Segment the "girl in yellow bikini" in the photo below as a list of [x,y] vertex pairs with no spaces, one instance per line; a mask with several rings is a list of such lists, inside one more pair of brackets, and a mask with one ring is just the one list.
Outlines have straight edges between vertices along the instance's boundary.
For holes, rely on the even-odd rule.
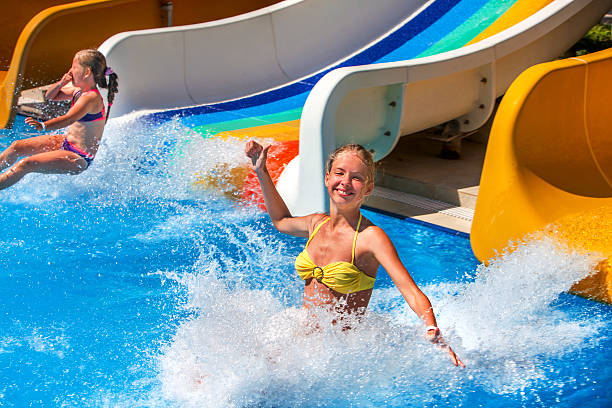
[[274,226],[281,232],[296,236],[309,237],[306,247],[296,260],[295,265],[298,275],[305,281],[304,304],[306,308],[319,307],[334,310],[341,316],[347,314],[363,314],[369,303],[378,268],[381,264],[393,281],[410,307],[426,323],[426,338],[447,350],[454,365],[465,366],[441,337],[430,301],[424,293],[419,289],[402,263],[393,244],[383,230],[361,215],[360,208],[364,198],[373,191],[374,164],[371,154],[362,146],[354,144],[342,146],[331,154],[326,165],[325,183],[330,197],[330,213],[293,217],[275,187],[266,167],[268,147],[264,148],[253,140],[246,144],[246,155],[251,159],[262,190],[266,207]]

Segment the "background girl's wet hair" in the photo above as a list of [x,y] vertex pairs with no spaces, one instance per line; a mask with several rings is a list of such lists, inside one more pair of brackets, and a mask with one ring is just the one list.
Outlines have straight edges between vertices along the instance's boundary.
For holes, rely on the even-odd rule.
[[326,165],[326,173],[330,172],[334,162],[337,157],[341,154],[345,152],[352,152],[356,154],[362,161],[365,165],[367,169],[366,180],[367,184],[370,185],[374,183],[374,179],[375,165],[372,154],[364,147],[359,144],[347,144],[337,148],[335,151],[330,154],[327,160]]
[[81,65],[90,69],[94,77],[94,80],[97,86],[108,89],[108,94],[107,98],[108,104],[108,108],[106,116],[107,121],[111,110],[110,109],[114,100],[114,96],[118,91],[118,77],[116,73],[111,73],[107,82],[105,73],[107,66],[105,57],[102,53],[95,49],[87,49],[77,52],[76,57]]

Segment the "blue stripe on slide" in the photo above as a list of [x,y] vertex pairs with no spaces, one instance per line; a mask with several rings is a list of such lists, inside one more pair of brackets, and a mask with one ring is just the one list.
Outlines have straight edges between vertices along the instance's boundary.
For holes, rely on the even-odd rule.
[[470,1],[463,1],[420,33],[392,52],[388,54],[378,62],[387,62],[396,61],[414,58],[428,49],[433,46],[448,34],[458,27],[481,9],[490,0],[472,0]]
[[[230,115],[220,115],[221,112],[232,111],[259,106],[263,108],[262,112],[271,113],[272,104],[277,101],[296,96],[305,101],[307,94],[318,80],[330,71],[339,67],[359,65],[372,63],[385,56],[422,32],[439,20],[461,0],[436,0],[420,13],[400,28],[371,47],[343,62],[299,82],[293,83],[281,88],[233,101],[187,108],[178,109],[155,113],[147,117],[147,121],[162,122],[178,116],[182,118],[195,115],[219,114],[215,117],[230,120],[236,118],[227,119]],[[440,34],[440,38],[457,26],[453,25]],[[475,0],[464,0],[460,3],[474,1]],[[197,124],[202,125],[202,116]],[[286,109],[294,108],[299,106],[291,106]],[[213,122],[205,121],[209,123],[218,122],[218,119]],[[246,113],[241,112],[241,117]]]

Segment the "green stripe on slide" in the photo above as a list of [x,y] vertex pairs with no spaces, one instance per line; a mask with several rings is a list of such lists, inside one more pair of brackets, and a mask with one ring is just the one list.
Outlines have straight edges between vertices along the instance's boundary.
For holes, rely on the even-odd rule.
[[211,124],[194,127],[193,130],[201,134],[206,137],[210,137],[218,133],[222,132],[267,125],[300,119],[303,107],[271,114],[258,116]]
[[463,47],[466,44],[492,24],[514,4],[517,0],[491,0],[459,26],[425,51],[418,55],[417,58],[433,55]]

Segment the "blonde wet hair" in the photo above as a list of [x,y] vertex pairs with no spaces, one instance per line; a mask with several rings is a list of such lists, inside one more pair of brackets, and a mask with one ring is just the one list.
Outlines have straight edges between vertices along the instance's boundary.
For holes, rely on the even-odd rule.
[[359,144],[347,144],[337,148],[329,156],[326,163],[326,173],[329,174],[332,168],[334,162],[340,154],[347,152],[353,153],[357,155],[367,168],[366,181],[366,185],[370,186],[374,184],[375,165],[372,154],[366,148]]

